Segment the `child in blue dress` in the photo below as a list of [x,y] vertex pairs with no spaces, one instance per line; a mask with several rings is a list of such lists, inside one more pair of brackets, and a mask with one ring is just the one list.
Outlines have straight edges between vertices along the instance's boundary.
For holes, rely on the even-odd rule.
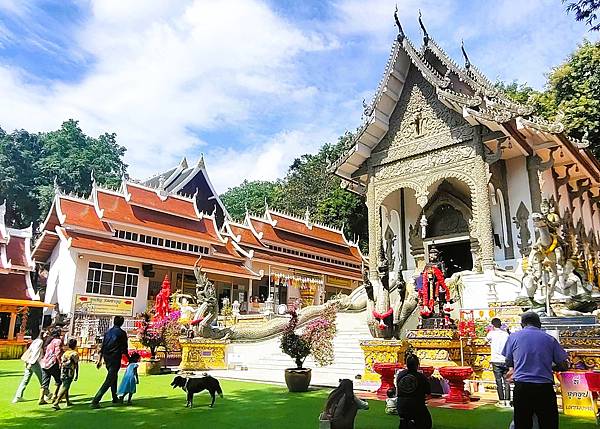
[[132,396],[136,391],[136,384],[139,384],[139,380],[138,376],[137,369],[139,365],[140,355],[135,352],[130,355],[129,359],[129,363],[127,367],[124,375],[121,382],[117,393],[122,404],[124,400],[125,395],[128,395],[127,405],[131,405]]

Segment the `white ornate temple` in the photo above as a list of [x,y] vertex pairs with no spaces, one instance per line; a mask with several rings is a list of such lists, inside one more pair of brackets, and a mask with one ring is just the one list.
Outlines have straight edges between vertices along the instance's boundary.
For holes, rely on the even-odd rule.
[[[532,114],[533,108],[511,101],[472,64],[463,47],[464,65],[459,65],[451,59],[429,34],[419,18],[424,41],[419,48],[408,39],[396,17],[398,31],[383,76],[372,102],[365,106],[364,122],[352,144],[331,169],[342,178],[347,189],[365,196],[369,211],[369,247],[371,279],[376,279],[376,270],[381,261],[379,247],[381,243],[393,271],[402,270],[407,281],[420,271],[432,246],[440,250],[448,276],[465,271],[462,307],[479,308],[500,301],[506,302],[542,291],[540,285],[545,282],[555,289],[554,298],[598,292],[600,205],[600,164],[589,151],[587,139],[578,140],[567,135],[561,122],[549,122]],[[527,276],[521,285],[524,269]]]

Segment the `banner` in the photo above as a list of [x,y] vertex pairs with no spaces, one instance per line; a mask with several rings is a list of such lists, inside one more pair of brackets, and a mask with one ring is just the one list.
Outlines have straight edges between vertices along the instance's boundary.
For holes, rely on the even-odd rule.
[[120,316],[133,316],[133,306],[134,300],[129,298],[116,298],[92,296],[78,295],[77,294],[75,304],[75,311],[88,314]]
[[561,372],[560,376],[564,415],[595,418],[597,411],[596,404],[588,387],[584,372]]
[[350,279],[342,278],[340,277],[327,275],[326,278],[326,284],[331,286],[349,289],[353,288],[352,287],[352,282]]

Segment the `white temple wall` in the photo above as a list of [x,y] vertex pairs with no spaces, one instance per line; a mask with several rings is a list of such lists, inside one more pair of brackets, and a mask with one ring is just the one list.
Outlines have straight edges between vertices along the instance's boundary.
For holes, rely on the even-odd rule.
[[591,206],[588,193],[584,197],[582,212],[583,212],[583,217],[585,228],[586,234],[594,230],[593,219],[593,215]]
[[576,226],[582,217],[582,213],[581,200],[579,199],[573,199],[573,225]]
[[74,277],[74,288],[70,298],[70,306],[72,305],[77,294],[112,298],[125,299],[130,297],[88,294],[86,291],[88,267],[90,261],[118,265],[123,265],[140,269],[139,270],[137,297],[131,298],[134,302],[133,307],[133,316],[146,311],[147,306],[148,294],[149,278],[143,275],[142,263],[133,261],[125,256],[123,259],[108,256],[104,256],[92,254],[79,254],[77,257],[77,266],[76,273]]
[[405,188],[404,193],[404,202],[405,224],[406,250],[407,271],[405,274],[405,278],[409,278],[406,275],[412,276],[413,272],[416,267],[416,262],[410,251],[410,243],[408,242],[409,234],[409,225],[419,225],[418,218],[422,208],[416,203],[415,191],[409,188]]
[[498,247],[495,236],[494,241],[494,261],[501,261],[505,259],[504,250],[504,237],[505,233],[504,229],[503,212],[503,208],[499,199],[494,185],[490,183],[488,187],[489,194],[493,233],[498,236],[500,243],[500,247]]
[[557,199],[558,195],[555,195],[554,178],[552,174],[552,168],[546,170],[541,173],[541,192],[543,198],[549,198],[553,196],[556,201]]
[[[508,196],[510,211],[510,217],[511,221],[515,217],[521,202],[526,206],[530,214],[528,225],[531,233],[533,236],[533,225],[531,219],[532,206],[531,201],[529,183],[525,157],[516,157],[506,161],[507,174]],[[515,243],[515,258],[521,257],[517,244],[519,241],[518,237],[519,231],[517,227],[512,228],[513,243]]]
[[600,210],[592,210],[593,216],[592,214],[593,225],[593,229],[594,233],[597,238],[600,238]]
[[[67,314],[71,312],[71,308],[76,269],[76,256],[74,252],[68,248],[66,243],[62,239],[54,249],[48,261],[50,266],[47,281],[47,285],[45,299],[46,303],[54,304],[58,303],[60,313]],[[53,309],[47,309],[44,313],[50,314]]]

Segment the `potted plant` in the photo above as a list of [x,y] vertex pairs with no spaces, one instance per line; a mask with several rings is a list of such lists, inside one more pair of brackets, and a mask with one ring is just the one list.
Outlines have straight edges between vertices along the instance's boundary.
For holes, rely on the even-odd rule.
[[296,332],[299,323],[297,311],[293,308],[289,312],[291,317],[283,332],[280,345],[282,351],[295,360],[296,367],[285,369],[285,379],[289,392],[307,392],[311,377],[311,368],[304,368],[305,359],[311,354],[318,366],[325,366],[333,363],[334,356],[333,349],[333,340],[336,331],[335,320],[337,309],[335,305],[327,305],[318,317],[309,323],[301,334]]
[[180,311],[173,311],[164,318],[157,320],[151,320],[151,316],[144,312],[143,319],[138,325],[138,339],[143,346],[150,348],[150,359],[146,361],[146,365],[142,365],[141,373],[150,374],[159,374],[161,371],[161,361],[156,356],[157,349],[162,346],[167,351],[178,348],[181,328],[179,321],[180,315]]
[[142,314],[143,320],[138,325],[138,339],[141,344],[150,349],[150,358],[143,360],[140,366],[140,372],[147,374],[160,374],[161,365],[160,360],[156,358],[156,354],[157,348],[163,343],[162,332],[151,322],[151,316],[147,313]]

